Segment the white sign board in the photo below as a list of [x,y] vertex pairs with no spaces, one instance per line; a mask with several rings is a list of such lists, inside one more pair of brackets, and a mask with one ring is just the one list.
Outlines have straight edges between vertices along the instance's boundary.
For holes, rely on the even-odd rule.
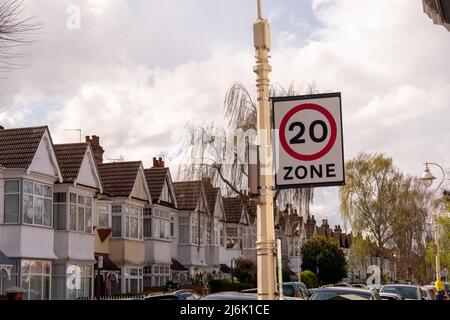
[[341,93],[329,93],[291,97],[278,97],[272,98],[272,109],[274,136],[273,143],[275,171],[275,185],[276,189],[290,188],[343,185],[345,183],[343,145],[341,99]]

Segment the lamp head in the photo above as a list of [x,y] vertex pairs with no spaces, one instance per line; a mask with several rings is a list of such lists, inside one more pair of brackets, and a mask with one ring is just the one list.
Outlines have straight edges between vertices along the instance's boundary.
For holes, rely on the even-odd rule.
[[433,184],[433,182],[436,178],[430,171],[428,167],[428,164],[426,164],[426,168],[424,172],[419,180],[428,188]]

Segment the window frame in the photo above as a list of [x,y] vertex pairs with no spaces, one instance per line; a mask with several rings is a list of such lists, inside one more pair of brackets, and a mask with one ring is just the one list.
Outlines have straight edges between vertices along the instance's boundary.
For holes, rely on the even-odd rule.
[[[5,179],[4,182],[4,189],[3,210],[4,208],[3,223],[6,224],[20,224],[22,220],[21,215],[22,217],[22,209],[23,205],[22,194],[22,180],[20,179]],[[6,209],[7,195],[18,195],[17,206],[18,204],[16,221],[6,221]],[[9,182],[18,182],[18,191],[16,192],[7,192],[6,184]]]
[[[68,202],[67,217],[67,230],[72,232],[76,232],[89,234],[93,233],[93,218],[93,196],[75,192],[69,190],[67,198]],[[81,229],[80,219],[80,215],[82,209],[83,215],[83,224]],[[88,223],[89,219],[87,213],[90,209],[90,227],[88,231]],[[72,216],[73,212],[70,210],[75,209],[75,221],[73,221]],[[74,223],[75,228],[73,228],[72,223]],[[88,198],[91,201],[87,201]]]

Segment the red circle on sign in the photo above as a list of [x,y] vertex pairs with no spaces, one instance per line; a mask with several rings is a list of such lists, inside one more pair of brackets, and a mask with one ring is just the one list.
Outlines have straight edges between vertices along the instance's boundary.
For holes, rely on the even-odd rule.
[[[328,153],[334,145],[337,135],[337,128],[336,123],[333,117],[328,110],[317,104],[308,103],[306,104],[298,105],[290,110],[283,118],[280,124],[280,133],[279,131],[280,142],[286,152],[292,157],[299,160],[306,161],[311,161],[316,160],[322,157]],[[323,149],[316,153],[308,155],[301,154],[292,149],[288,143],[286,139],[285,133],[287,124],[290,118],[295,114],[306,109],[314,110],[321,113],[325,116],[329,123],[331,128],[331,135],[329,141]]]

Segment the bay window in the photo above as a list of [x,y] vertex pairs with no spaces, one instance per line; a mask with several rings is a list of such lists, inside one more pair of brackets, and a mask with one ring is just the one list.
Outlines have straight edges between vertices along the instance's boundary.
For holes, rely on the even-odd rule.
[[112,205],[112,237],[119,237],[123,238],[139,240],[143,239],[143,209],[137,207],[126,205]]
[[144,268],[144,285],[147,287],[152,286],[161,287],[165,285],[169,280],[170,282],[170,272],[171,274],[170,266],[166,265],[155,265],[151,266],[148,266]]
[[51,265],[51,261],[37,260],[27,260],[23,259],[25,260],[21,260],[21,287],[25,290],[24,299],[29,300],[46,300],[50,299],[50,285]]
[[142,268],[132,267],[125,267],[124,269],[125,285],[124,292],[127,293],[138,293],[143,292],[143,270]]
[[97,213],[98,219],[97,223],[99,228],[111,228],[111,215],[110,206],[106,204],[98,204],[97,207]]
[[169,240],[171,236],[174,236],[173,223],[173,216],[171,219],[171,214],[165,211],[158,208],[145,208],[144,229],[144,237],[148,238],[163,239]]
[[93,269],[92,265],[59,264],[53,265],[52,278],[52,295],[53,299],[74,299],[82,297],[85,298],[92,297]]
[[223,247],[224,245],[224,229],[223,225],[220,225],[219,229],[220,245],[221,246]]
[[69,193],[69,230],[74,231],[90,233],[92,232],[92,197],[80,195],[73,193]]
[[228,227],[226,228],[227,234],[227,246],[225,246],[229,249],[241,249],[239,233],[239,228],[235,227]]
[[52,186],[34,182],[26,180],[23,180],[23,222],[29,224],[41,225],[48,226],[52,226],[52,217],[53,195],[53,191]]
[[6,180],[5,183],[4,209],[4,223],[19,223],[20,203],[20,180]]
[[27,180],[15,180],[5,180],[5,197],[4,201],[5,207],[4,223],[18,223],[21,221],[20,216],[20,203],[22,203],[22,223],[29,224],[47,226],[51,227],[53,222],[52,214],[53,200],[53,190],[52,186]]
[[185,244],[190,243],[189,226],[189,222],[190,218],[188,217],[179,217],[179,243]]

